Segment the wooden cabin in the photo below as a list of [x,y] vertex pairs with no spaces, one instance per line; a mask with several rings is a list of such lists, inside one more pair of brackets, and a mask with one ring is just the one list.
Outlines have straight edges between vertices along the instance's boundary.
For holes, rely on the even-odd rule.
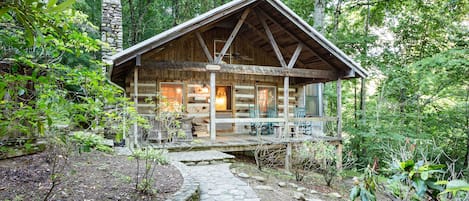
[[[234,139],[253,132],[253,125],[260,125],[261,131],[267,124],[271,130],[261,134],[272,134],[274,129],[274,136],[288,138],[299,132],[299,125],[309,125],[308,130],[301,134],[313,136],[324,136],[323,122],[333,121],[337,127],[337,139],[341,139],[340,84],[342,79],[366,77],[367,72],[281,2],[276,0],[235,0],[157,35],[110,57],[112,64],[109,74],[113,82],[123,87],[129,97],[133,98],[139,113],[151,117],[156,105],[145,102],[148,97],[157,102],[155,98],[158,92],[174,105],[183,105],[185,117],[191,118],[192,126],[192,135],[197,138],[209,138],[211,142],[216,142],[219,137],[229,134]],[[338,117],[324,117],[322,109],[322,83],[337,81],[338,91]]]

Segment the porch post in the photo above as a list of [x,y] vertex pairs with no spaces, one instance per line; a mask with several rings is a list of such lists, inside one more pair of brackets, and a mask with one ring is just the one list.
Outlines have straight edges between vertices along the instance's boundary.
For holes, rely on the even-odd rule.
[[286,147],[285,162],[285,170],[286,172],[290,172],[290,168],[291,166],[290,161],[291,163],[292,147],[292,143],[287,143]]
[[[138,114],[138,66],[135,66],[134,71],[134,78],[133,82],[134,86],[133,92],[134,90],[134,105],[137,112]],[[137,145],[138,147],[138,124],[139,123],[135,122],[133,128],[134,126],[134,145]]]
[[288,114],[289,114],[289,94],[289,78],[290,77],[286,76],[284,78],[284,98],[283,102],[284,108],[284,117],[285,123],[284,136],[288,136],[289,132],[290,132],[288,118],[289,118]]
[[216,117],[215,104],[215,98],[216,86],[215,88],[216,79],[215,72],[210,72],[210,115],[210,128],[209,130],[210,134],[210,138],[212,142],[215,142],[216,138],[216,126],[215,121]]
[[[324,83],[318,83],[318,101],[320,105],[318,109],[319,110],[318,112],[320,117],[325,117],[324,110],[326,102],[324,99]],[[323,133],[324,133],[324,126],[326,122],[322,122],[324,121],[320,122],[320,128]]]
[[339,143],[337,147],[337,159],[338,157],[337,164],[337,168],[339,171],[342,170],[342,125],[342,112],[341,114],[342,106],[342,102],[341,83],[341,78],[338,78],[337,83],[337,136],[340,140]]

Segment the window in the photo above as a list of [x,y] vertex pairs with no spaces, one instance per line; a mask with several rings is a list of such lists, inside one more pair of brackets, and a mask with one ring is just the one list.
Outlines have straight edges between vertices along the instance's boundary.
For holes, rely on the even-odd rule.
[[320,88],[320,84],[310,84],[305,86],[305,101],[306,115],[311,116],[320,116],[320,103],[319,98]]
[[[214,40],[214,58],[218,57],[226,42],[227,41],[221,40]],[[226,63],[230,64],[232,63],[232,59],[231,46],[229,48],[222,59],[223,62]]]
[[164,111],[180,111],[182,110],[183,100],[183,84],[179,83],[161,83],[160,85],[160,89],[161,95],[165,98],[166,104],[163,108]]
[[231,110],[231,86],[216,86],[216,94],[215,105],[216,111],[226,111]]
[[257,103],[259,111],[259,117],[267,117],[269,110],[276,110],[276,99],[277,101],[276,94],[276,87],[272,86],[257,86]]

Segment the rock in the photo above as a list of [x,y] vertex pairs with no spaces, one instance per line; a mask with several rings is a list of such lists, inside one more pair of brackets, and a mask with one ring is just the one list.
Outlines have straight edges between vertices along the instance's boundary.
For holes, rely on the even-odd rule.
[[207,165],[211,164],[207,161],[200,161],[202,162],[198,162],[197,165]]
[[343,197],[338,193],[334,192],[326,194],[330,197],[339,198]]
[[260,182],[264,182],[267,180],[263,177],[259,176],[252,176],[252,178]]
[[319,193],[315,190],[310,190],[310,194],[317,194]]
[[298,187],[296,190],[296,191],[301,192],[308,190],[304,187]]
[[254,189],[259,190],[263,190],[274,191],[274,189],[270,186],[262,185],[258,185],[260,186],[255,186]]
[[289,186],[293,188],[298,188],[298,185],[294,183],[288,183]]
[[281,187],[285,187],[287,185],[286,182],[280,182],[276,184]]
[[236,172],[238,171],[234,168],[231,168],[230,171],[234,174],[238,173]]
[[185,165],[190,166],[195,166],[196,165],[195,162],[186,162]]
[[248,174],[244,173],[238,173],[238,176],[242,178],[250,178],[250,176]]
[[323,200],[316,198],[305,198],[305,201],[323,201]]
[[297,200],[303,200],[304,201],[305,199],[305,195],[303,193],[299,192],[294,192],[293,198]]

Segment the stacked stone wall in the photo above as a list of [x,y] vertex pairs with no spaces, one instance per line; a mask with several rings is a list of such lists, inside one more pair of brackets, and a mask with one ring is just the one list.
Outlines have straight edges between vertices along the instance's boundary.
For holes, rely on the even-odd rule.
[[101,35],[102,41],[108,44],[109,46],[105,45],[102,49],[102,58],[105,63],[110,63],[110,57],[118,52],[123,50],[123,40],[122,17],[122,8],[120,0],[102,0],[102,12],[101,31]]

